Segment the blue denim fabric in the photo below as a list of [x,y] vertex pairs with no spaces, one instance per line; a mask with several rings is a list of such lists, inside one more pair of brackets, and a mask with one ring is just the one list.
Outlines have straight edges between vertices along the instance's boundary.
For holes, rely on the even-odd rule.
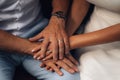
[[[0,80],[13,80],[14,73],[16,66],[21,65],[25,68],[28,72],[39,80],[80,80],[79,75],[79,73],[71,74],[62,69],[62,71],[64,74],[64,76],[59,76],[58,74],[51,72],[47,71],[43,68],[42,68],[39,66],[41,62],[36,60],[32,58],[32,56],[20,54],[14,54],[16,53],[11,54],[13,53],[0,52]],[[22,37],[27,38],[32,36],[30,35],[34,35],[36,34],[32,32],[36,32],[40,31],[47,25],[48,21],[49,20],[45,20],[44,23],[40,23],[34,26],[38,26],[33,28],[33,29],[30,30],[32,31],[27,31],[29,32],[23,35],[19,35]]]

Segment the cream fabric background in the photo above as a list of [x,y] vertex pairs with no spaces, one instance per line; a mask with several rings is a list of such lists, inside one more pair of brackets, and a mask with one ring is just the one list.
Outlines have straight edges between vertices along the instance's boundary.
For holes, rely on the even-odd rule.
[[[80,68],[80,74],[81,80],[120,80],[120,42],[114,42],[112,43],[106,44],[94,46],[88,47],[82,49],[82,56],[80,58],[80,62],[81,64],[79,68]],[[110,26],[116,24],[120,23],[120,0],[86,0],[96,5],[90,20],[86,26],[85,33],[94,31],[102,29]]]

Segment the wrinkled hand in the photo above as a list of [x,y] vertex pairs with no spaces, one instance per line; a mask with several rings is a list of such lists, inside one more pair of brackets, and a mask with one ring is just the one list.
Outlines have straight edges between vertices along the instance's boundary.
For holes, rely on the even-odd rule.
[[43,31],[34,37],[29,39],[31,41],[39,41],[40,39],[44,39],[42,43],[37,49],[33,50],[33,52],[39,49],[41,50],[37,52],[34,56],[34,58],[42,59],[43,58],[46,56],[46,52],[48,48],[49,45],[51,45],[51,49],[53,56],[52,56],[54,60],[62,59],[64,58],[64,54],[68,54],[69,50],[69,42],[68,35],[67,37],[64,27],[65,29],[65,21],[62,19],[60,19],[54,16],[52,16],[48,25]]
[[60,69],[60,67],[64,69],[68,72],[71,73],[79,72],[79,69],[77,68],[78,62],[70,55],[72,54],[68,54],[68,56],[67,56],[62,60],[55,61],[51,59],[46,61],[43,61],[42,65],[41,63],[41,67],[43,67],[47,69],[47,70],[54,71],[59,75],[62,76],[63,74]]

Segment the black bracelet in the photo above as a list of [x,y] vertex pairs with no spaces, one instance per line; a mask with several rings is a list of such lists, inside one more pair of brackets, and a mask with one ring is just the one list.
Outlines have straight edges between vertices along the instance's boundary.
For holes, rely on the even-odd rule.
[[55,17],[61,18],[65,20],[66,20],[66,16],[65,16],[63,11],[58,11],[54,13],[53,12],[52,16],[57,16]]

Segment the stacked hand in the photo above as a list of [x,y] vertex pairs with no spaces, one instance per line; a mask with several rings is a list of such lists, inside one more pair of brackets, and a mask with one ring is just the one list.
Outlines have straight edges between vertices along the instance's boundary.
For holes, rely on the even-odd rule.
[[[77,61],[73,58],[71,54],[70,53],[66,55],[65,56],[62,60],[58,60],[56,61],[51,58],[52,59],[45,60],[41,60],[42,62],[41,67],[43,67],[47,69],[47,70],[54,71],[59,75],[62,76],[60,75],[64,75],[63,74],[60,69],[61,68],[65,69],[66,71],[70,73],[74,73],[79,71],[77,67],[79,65]],[[33,49],[32,48],[39,46],[43,43],[39,42],[32,42],[32,44],[30,44],[30,48],[24,51],[24,52],[28,54],[33,55],[37,53],[37,51],[33,53],[32,53],[29,51]],[[45,53],[49,55],[50,55],[49,51],[46,51],[49,53]]]
[[44,61],[41,62],[43,63],[39,66],[46,68],[46,70],[53,71],[55,71],[58,75],[62,76],[63,74],[61,70],[59,69],[61,68],[65,69],[67,72],[72,73],[79,72],[79,69],[76,67],[79,65],[77,61],[70,55],[72,54],[67,54],[69,55],[65,55],[67,56],[62,60],[55,61],[52,59]]
[[47,54],[46,53],[48,49],[49,44],[51,46],[51,50],[49,51],[52,51],[53,56],[52,56],[54,60],[63,59],[65,54],[68,54],[69,52],[69,42],[68,35],[67,37],[64,27],[65,29],[65,23],[64,19],[57,18],[56,16],[52,16],[48,25],[43,31],[34,37],[29,39],[31,41],[40,41],[38,40],[43,39],[42,44],[38,47],[34,49],[33,48],[33,52],[34,52],[38,51],[37,52],[34,56],[35,59],[40,59],[40,60],[46,57]]
[[40,43],[41,41],[41,44],[33,49],[32,50],[34,58],[42,61],[41,67],[45,67],[48,70],[54,71],[60,75],[64,75],[63,74],[60,70],[60,67],[71,73],[74,73],[79,71],[77,67],[78,63],[71,55],[69,52],[69,42],[68,35],[67,37],[64,27],[65,29],[65,21],[62,19],[60,19],[54,16],[52,16],[48,25],[43,31],[34,37],[29,39],[32,42],[36,42]]

